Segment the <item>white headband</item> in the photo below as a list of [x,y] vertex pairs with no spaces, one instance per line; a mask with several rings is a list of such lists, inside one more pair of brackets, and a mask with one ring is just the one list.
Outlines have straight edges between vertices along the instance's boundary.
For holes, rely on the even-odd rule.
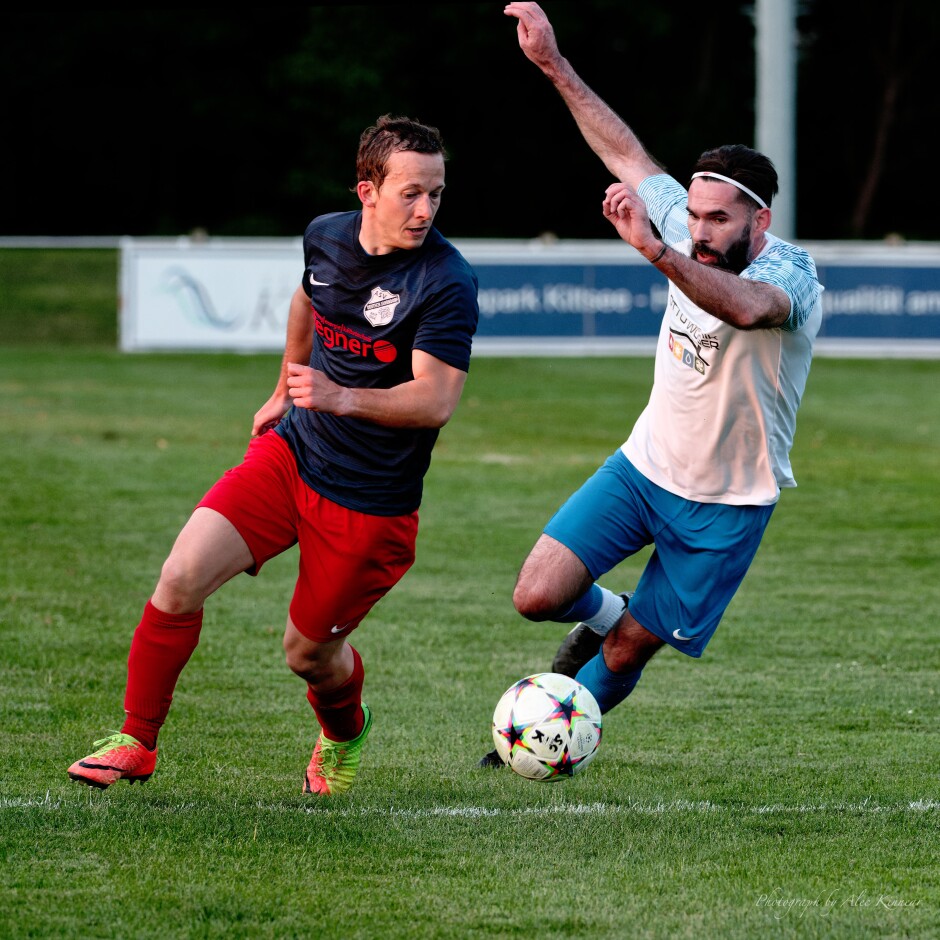
[[750,189],[741,183],[729,177],[710,171],[704,171],[702,172],[697,172],[692,175],[692,179],[700,177],[708,177],[717,179],[730,184],[734,186],[749,196],[758,203],[761,208],[769,208],[766,202]]

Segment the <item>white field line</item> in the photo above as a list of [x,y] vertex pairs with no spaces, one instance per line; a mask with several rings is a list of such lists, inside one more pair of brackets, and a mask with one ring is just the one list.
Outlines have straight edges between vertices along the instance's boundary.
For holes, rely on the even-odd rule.
[[[756,815],[919,814],[940,812],[940,800],[924,799],[883,805],[871,797],[858,802],[807,803],[787,804],[777,803],[749,807],[720,805],[709,801],[669,800],[649,802],[542,804],[519,808],[508,808],[477,806],[431,806],[424,808],[376,807],[331,807],[320,804],[291,808],[286,811],[335,817],[424,818],[459,818],[514,817],[556,815],[590,816],[715,814]],[[48,791],[41,797],[0,798],[0,810],[30,808],[49,810],[70,809],[94,804],[96,795],[91,793],[67,800],[55,798]],[[196,812],[211,808],[207,803],[185,802],[169,808],[174,812]],[[261,811],[284,812],[285,806],[260,803],[244,803],[242,807],[253,807]]]

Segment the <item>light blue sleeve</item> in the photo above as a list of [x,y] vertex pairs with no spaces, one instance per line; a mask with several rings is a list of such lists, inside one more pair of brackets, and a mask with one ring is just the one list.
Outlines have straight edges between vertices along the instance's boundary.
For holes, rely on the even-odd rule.
[[813,312],[819,301],[822,291],[813,259],[806,251],[774,237],[771,243],[741,274],[742,278],[769,283],[782,289],[791,300],[790,316],[781,329],[795,332],[802,328]]
[[688,217],[688,192],[673,178],[667,174],[659,174],[645,178],[636,191],[646,205],[649,218],[656,227],[661,237],[666,244],[673,246],[689,239],[690,235],[687,223]]

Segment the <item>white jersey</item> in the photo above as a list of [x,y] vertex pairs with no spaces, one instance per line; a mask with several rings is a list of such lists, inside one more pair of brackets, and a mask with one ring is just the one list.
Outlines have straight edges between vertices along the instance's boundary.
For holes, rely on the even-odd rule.
[[[796,486],[789,459],[796,426],[796,416],[810,368],[814,340],[821,322],[821,293],[814,262],[805,251],[767,233],[765,247],[739,276],[776,285],[789,295],[792,309],[788,321],[778,329],[740,330],[700,309],[670,282],[666,309],[657,344],[653,387],[648,404],[621,450],[629,461],[652,482],[673,493],[694,501],[740,505],[768,505],[777,501],[781,488]],[[638,191],[666,244],[690,256],[692,243],[687,225],[687,193],[679,183],[664,174],[645,179]]]

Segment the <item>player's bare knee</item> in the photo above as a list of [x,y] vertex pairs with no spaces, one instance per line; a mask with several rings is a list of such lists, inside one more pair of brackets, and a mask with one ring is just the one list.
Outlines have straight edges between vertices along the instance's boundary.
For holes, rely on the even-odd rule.
[[557,613],[557,601],[545,592],[520,580],[515,587],[513,595],[513,601],[516,611],[527,619],[536,622],[541,622],[552,619]]
[[304,655],[297,647],[292,647],[285,644],[285,662],[289,669],[297,675],[305,678],[314,673],[311,661],[308,656]]
[[185,563],[176,555],[172,553],[164,563],[155,594],[160,599],[159,608],[169,613],[176,613],[200,609],[205,599],[205,594],[202,580],[192,566]]
[[333,675],[336,652],[330,645],[317,644],[293,635],[284,639],[285,660],[289,669],[312,685],[328,680]]

